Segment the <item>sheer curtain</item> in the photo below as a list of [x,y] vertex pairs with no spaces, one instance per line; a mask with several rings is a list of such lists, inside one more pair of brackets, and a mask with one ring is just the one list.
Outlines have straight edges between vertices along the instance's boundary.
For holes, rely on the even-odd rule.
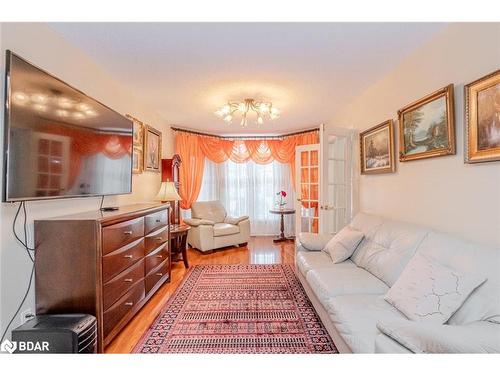
[[[202,185],[198,201],[220,200],[225,207],[229,215],[236,216],[249,215],[251,222],[251,235],[274,235],[279,233],[280,223],[280,216],[269,212],[269,210],[274,208],[278,198],[276,192],[283,190],[287,193],[286,201],[289,208],[293,207],[294,201],[294,194],[291,183],[289,165],[280,163],[276,161],[266,164],[258,164],[252,161],[241,163],[236,163],[230,160],[223,163],[215,163],[206,159]],[[292,235],[294,231],[294,224],[293,215],[285,215],[285,229],[287,235]]]

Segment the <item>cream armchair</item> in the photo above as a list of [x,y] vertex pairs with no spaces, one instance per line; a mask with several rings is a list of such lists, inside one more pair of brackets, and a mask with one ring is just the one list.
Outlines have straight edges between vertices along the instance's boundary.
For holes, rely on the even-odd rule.
[[226,210],[220,201],[208,201],[204,202],[197,202],[193,203],[191,208],[192,218],[183,220],[192,227],[188,233],[187,242],[193,247],[203,252],[223,247],[237,245],[242,246],[246,246],[250,235],[250,221],[248,216],[234,217],[228,216]]

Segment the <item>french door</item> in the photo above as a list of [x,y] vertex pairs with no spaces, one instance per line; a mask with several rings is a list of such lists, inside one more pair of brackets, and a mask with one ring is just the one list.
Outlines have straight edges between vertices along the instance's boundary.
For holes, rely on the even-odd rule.
[[352,218],[352,192],[353,188],[352,173],[352,152],[355,132],[349,129],[328,127],[322,126],[320,132],[321,157],[322,163],[321,185],[320,224],[320,232],[334,235],[345,226],[349,223]]
[[320,202],[320,181],[321,169],[320,144],[311,144],[311,145],[296,146],[295,181],[296,191],[295,213],[296,223],[296,234],[303,232],[319,233],[320,223],[320,214],[319,210]]

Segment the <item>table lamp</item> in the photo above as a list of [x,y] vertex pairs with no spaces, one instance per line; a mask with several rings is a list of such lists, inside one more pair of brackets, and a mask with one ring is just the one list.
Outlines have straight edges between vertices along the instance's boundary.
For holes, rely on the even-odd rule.
[[155,196],[155,200],[159,200],[163,203],[171,201],[178,201],[182,200],[178,193],[174,183],[170,181],[166,181],[162,182],[158,193],[156,197]]

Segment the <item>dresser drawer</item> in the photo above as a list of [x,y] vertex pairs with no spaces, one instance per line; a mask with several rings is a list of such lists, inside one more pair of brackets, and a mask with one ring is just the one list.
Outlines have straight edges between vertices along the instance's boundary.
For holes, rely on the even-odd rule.
[[156,249],[163,243],[167,242],[168,240],[168,230],[167,226],[149,234],[145,237],[145,254],[147,254]]
[[145,281],[146,293],[147,295],[163,277],[169,273],[169,261],[167,260],[155,269],[148,275],[146,276]]
[[141,260],[125,270],[106,283],[103,287],[103,307],[105,311],[134,285],[145,277],[144,260]]
[[117,250],[102,257],[102,266],[103,282],[106,282],[144,257],[144,238],[141,238]]
[[169,250],[168,245],[169,244],[165,243],[163,245],[146,256],[145,261],[145,273],[146,275],[152,271],[150,270],[152,270],[160,264],[167,260],[169,256]]
[[111,252],[139,238],[144,236],[144,218],[142,217],[131,220],[105,227],[102,230],[102,249],[103,255]]
[[158,212],[145,216],[145,234],[148,234],[162,227],[167,225],[168,222],[167,217],[167,210],[163,210]]
[[134,308],[145,296],[145,287],[144,280],[142,280],[135,285],[123,296],[114,304],[110,308],[104,312],[103,317],[103,326],[104,336],[106,337],[117,324],[124,318],[126,314]]

